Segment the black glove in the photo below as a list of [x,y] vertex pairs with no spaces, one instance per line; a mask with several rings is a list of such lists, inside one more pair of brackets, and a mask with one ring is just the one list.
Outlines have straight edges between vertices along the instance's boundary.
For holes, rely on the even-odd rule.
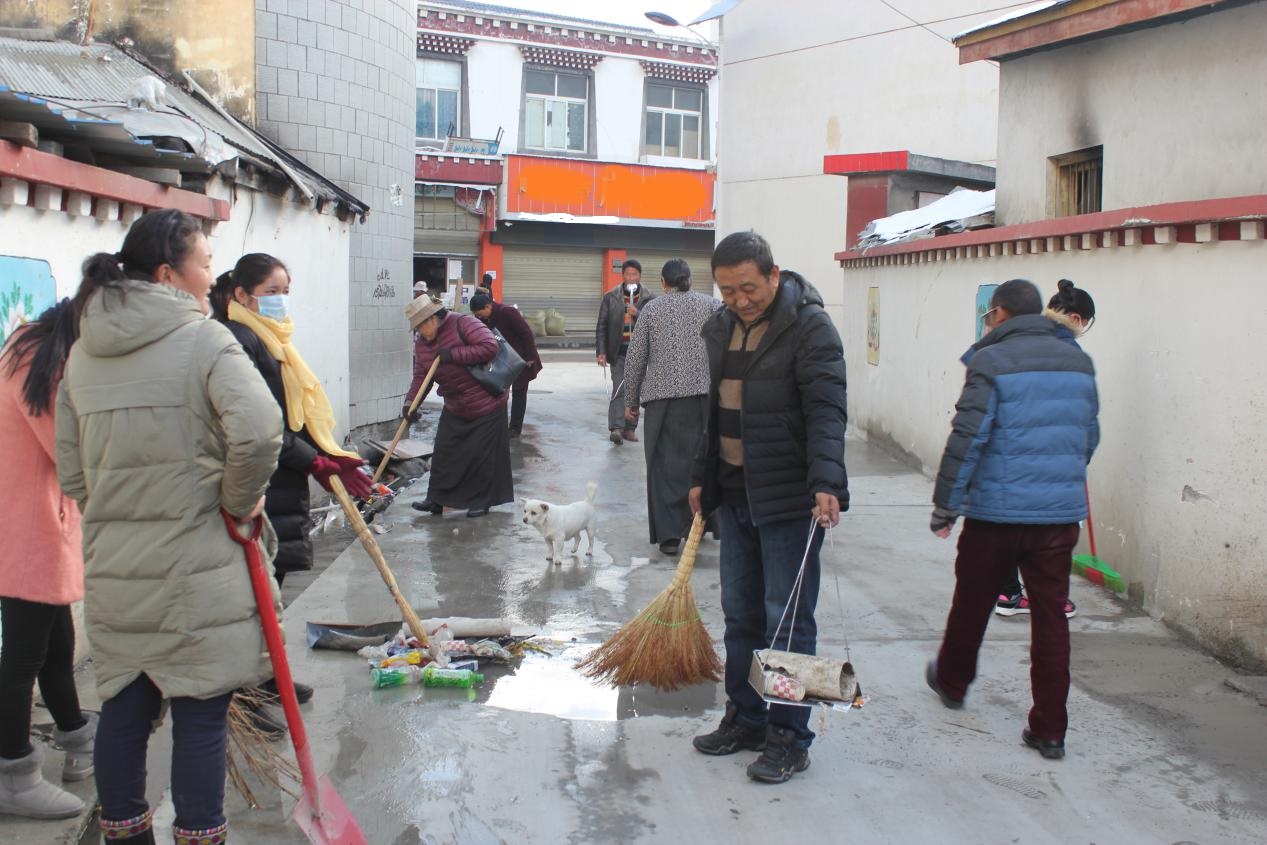
[[437,356],[442,363],[447,364],[452,362],[452,349],[444,348],[439,351]]
[[944,529],[951,528],[959,517],[958,513],[939,507],[934,507],[930,521],[930,530],[935,533]]
[[401,417],[408,420],[411,423],[415,423],[419,421],[420,417],[420,411],[415,410],[414,412],[410,413],[410,406],[407,404],[402,407]]

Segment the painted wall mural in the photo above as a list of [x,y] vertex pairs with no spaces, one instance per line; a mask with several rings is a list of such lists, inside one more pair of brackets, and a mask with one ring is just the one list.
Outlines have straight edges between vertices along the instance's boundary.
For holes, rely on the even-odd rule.
[[996,289],[999,288],[997,284],[978,285],[975,306],[975,340],[980,340],[984,333],[983,317],[990,308],[990,302]]
[[869,288],[868,293],[867,322],[867,359],[869,364],[878,366],[880,358],[880,288],[874,286]]
[[35,318],[56,302],[56,285],[47,260],[13,256],[0,256],[0,344],[4,343],[17,328]]

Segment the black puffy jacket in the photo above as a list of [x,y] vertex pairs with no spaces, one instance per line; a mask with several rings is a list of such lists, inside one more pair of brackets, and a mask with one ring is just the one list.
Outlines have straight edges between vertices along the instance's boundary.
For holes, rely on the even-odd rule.
[[310,502],[308,469],[319,452],[308,437],[306,430],[295,432],[290,429],[279,362],[271,355],[255,333],[247,326],[229,320],[226,325],[255,364],[281,408],[283,417],[283,443],[277,467],[270,480],[266,493],[265,511],[278,536],[279,549],[273,565],[279,574],[313,568],[313,551],[309,532],[309,512]]
[[[745,483],[751,516],[757,526],[790,519],[808,519],[817,492],[829,492],[838,498],[843,512],[849,504],[844,452],[846,417],[846,374],[841,340],[816,289],[797,273],[782,270],[770,324],[744,375],[741,412]],[[717,435],[718,391],[727,347],[738,316],[725,307],[709,318],[700,332],[707,347],[710,371],[710,408],[708,432],[693,467],[692,486],[702,486],[704,511],[711,512],[721,500],[717,482],[719,440]]]

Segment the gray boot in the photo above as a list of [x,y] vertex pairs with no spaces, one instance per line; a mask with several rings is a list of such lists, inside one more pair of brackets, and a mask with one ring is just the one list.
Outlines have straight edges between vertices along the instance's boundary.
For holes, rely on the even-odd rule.
[[0,813],[40,819],[58,819],[75,817],[85,810],[85,804],[74,795],[44,780],[42,775],[43,751],[37,744],[32,753],[25,757],[14,760],[0,758]]
[[94,774],[94,742],[99,717],[96,713],[83,712],[88,724],[67,733],[55,728],[53,736],[55,744],[65,751],[65,757],[62,776],[64,782],[81,782]]

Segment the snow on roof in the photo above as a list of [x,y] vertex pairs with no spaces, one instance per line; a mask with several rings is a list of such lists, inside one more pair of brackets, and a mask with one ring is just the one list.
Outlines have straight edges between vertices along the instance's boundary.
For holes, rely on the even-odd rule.
[[953,36],[951,40],[956,41],[972,33],[991,28],[1010,21],[1022,18],[1055,6],[1064,5],[1073,0],[1044,0],[1015,9],[986,23],[974,26]]
[[859,249],[932,237],[940,232],[955,232],[992,225],[995,206],[995,190],[977,191],[967,189],[958,189],[925,207],[899,213],[870,222],[859,235]]

